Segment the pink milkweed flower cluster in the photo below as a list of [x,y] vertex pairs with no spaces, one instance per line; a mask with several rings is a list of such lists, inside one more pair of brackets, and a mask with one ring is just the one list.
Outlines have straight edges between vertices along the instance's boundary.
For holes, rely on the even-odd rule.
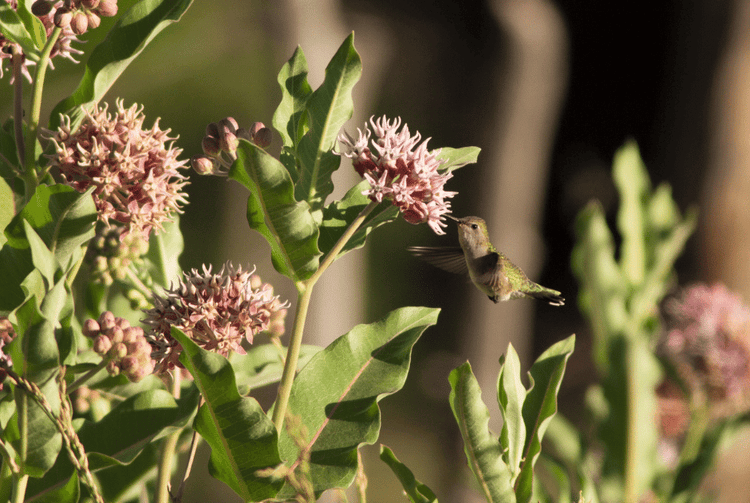
[[252,344],[255,335],[261,332],[268,332],[276,336],[283,334],[288,304],[279,300],[270,284],[262,282],[255,272],[243,270],[241,266],[235,267],[227,262],[218,273],[212,273],[211,266],[203,266],[203,272],[194,269],[189,273],[183,273],[184,277],[175,288],[167,290],[164,297],[155,294],[153,300],[154,307],[147,311],[143,323],[150,327],[148,338],[154,350],[152,356],[157,362],[157,373],[166,372],[180,365],[178,361],[182,348],[171,335],[171,326],[177,327],[202,348],[227,357],[231,351],[246,354],[240,343],[244,340]]
[[138,233],[147,241],[153,229],[162,230],[162,223],[170,219],[174,211],[179,213],[188,196],[181,190],[189,182],[179,171],[188,162],[176,160],[182,151],[171,144],[175,139],[168,136],[171,130],[161,131],[158,118],[150,129],[142,129],[145,117],[142,113],[143,108],[134,105],[125,110],[122,100],[117,100],[117,111],[112,115],[107,112],[107,105],[85,112],[86,116],[78,129],[72,132],[70,117],[62,116],[61,125],[56,132],[47,131],[48,136],[55,146],[55,153],[50,156],[52,165],[58,167],[65,183],[82,193],[92,186],[99,220],[110,224],[117,222],[125,227],[122,237],[132,232]]
[[[442,217],[450,211],[450,203],[445,200],[458,193],[444,190],[445,182],[452,177],[451,173],[439,173],[439,169],[443,161],[437,158],[441,149],[427,151],[427,145],[429,138],[420,144],[421,136],[419,132],[412,136],[406,123],[400,131],[401,121],[399,117],[391,121],[384,116],[376,120],[371,117],[369,125],[365,124],[364,131],[358,129],[359,136],[356,140],[345,131],[339,137],[339,141],[348,150],[340,154],[351,159],[356,172],[370,183],[371,188],[363,192],[373,201],[380,202],[387,200],[398,207],[405,220],[411,224],[427,223],[436,234],[445,234],[442,228],[447,226]],[[370,139],[374,132],[375,138],[371,143]]]
[[693,392],[703,395],[711,406],[713,416],[725,416],[750,407],[750,308],[744,304],[740,296],[731,292],[722,284],[709,285],[697,284],[684,290],[680,296],[666,303],[667,329],[661,343],[661,348],[667,358],[673,362],[678,373]]

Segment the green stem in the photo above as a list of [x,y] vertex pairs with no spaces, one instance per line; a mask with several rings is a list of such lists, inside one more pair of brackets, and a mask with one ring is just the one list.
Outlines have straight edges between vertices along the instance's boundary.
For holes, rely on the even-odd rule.
[[15,485],[15,491],[13,497],[13,503],[24,503],[25,499],[25,493],[28,481],[29,476],[26,474],[18,476],[17,481]]
[[[158,467],[156,503],[168,503],[171,501],[169,491],[174,456],[181,432],[179,429],[167,437],[163,443]],[[180,399],[181,372],[179,368],[175,367],[171,393],[176,399]]]
[[23,77],[22,73],[23,63],[23,55],[20,47],[16,44],[11,44],[13,68],[14,84],[14,128],[15,140],[18,158],[21,166],[25,166],[25,150],[23,134]]
[[21,473],[14,477],[15,483],[13,503],[23,503],[25,496],[25,492],[28,481],[28,474],[24,474],[28,448],[28,396],[25,390],[20,390],[17,384],[16,389],[16,398],[20,444],[18,453],[21,463]]
[[295,315],[294,326],[288,350],[273,412],[272,419],[278,432],[282,430],[292,386],[296,372],[302,341],[305,323],[314,285],[323,273],[335,260],[346,244],[369,215],[379,203],[373,201],[368,204],[353,221],[324,259],[320,266],[309,279],[297,283],[298,299]]
[[28,123],[28,127],[25,145],[25,151],[24,178],[26,187],[25,192],[26,201],[29,201],[35,190],[38,183],[36,167],[35,152],[36,141],[39,127],[43,89],[46,72],[50,57],[51,52],[62,30],[61,28],[56,27],[49,37],[38,62],[32,90],[32,98]]
[[97,366],[92,369],[76,380],[67,387],[67,394],[69,395],[77,389],[95,375],[107,365],[108,361],[107,359],[103,359]]

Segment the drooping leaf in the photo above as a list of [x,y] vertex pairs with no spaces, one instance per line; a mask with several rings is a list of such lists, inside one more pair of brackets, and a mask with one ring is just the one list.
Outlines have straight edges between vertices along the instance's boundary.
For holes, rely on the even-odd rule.
[[511,483],[515,483],[516,478],[520,472],[521,464],[524,454],[524,446],[526,438],[526,427],[523,420],[522,409],[526,395],[526,389],[521,380],[521,371],[520,360],[513,346],[509,343],[506,353],[501,360],[501,369],[499,374],[497,387],[498,395],[498,401],[503,418],[503,425],[500,438],[500,442],[504,452],[504,458],[512,475]]
[[173,219],[165,223],[163,230],[151,236],[149,240],[149,248],[146,256],[154,267],[150,275],[154,282],[158,285],[167,288],[174,283],[180,278],[181,270],[179,263],[179,258],[183,251],[184,247],[184,242],[182,234],[179,227],[179,217],[175,215]]
[[278,436],[273,423],[254,398],[242,397],[238,392],[232,367],[226,359],[218,354],[203,350],[173,326],[172,335],[183,348],[180,361],[191,374],[205,401],[196,418],[194,428],[207,442],[211,448],[210,474],[226,484],[246,501],[258,501],[273,497],[281,486],[282,481],[258,476],[258,470],[274,467],[281,463],[278,448]]
[[276,159],[255,145],[242,139],[237,150],[237,158],[230,171],[229,176],[249,189],[247,218],[251,228],[261,233],[266,239],[271,247],[272,261],[276,270],[297,282],[309,278],[318,267],[319,255],[317,246],[318,229],[312,217],[308,203],[304,201],[298,202],[294,199],[294,191],[290,175],[284,166]]
[[[358,325],[314,356],[295,378],[288,405],[288,414],[300,418],[309,435],[303,440],[310,452],[310,476],[316,495],[327,489],[348,487],[354,479],[357,469],[357,450],[361,444],[373,444],[377,439],[380,426],[380,411],[377,403],[382,397],[396,392],[403,386],[408,372],[412,347],[426,328],[436,323],[439,310],[425,307],[406,307],[391,312],[381,321],[367,325]],[[279,447],[286,464],[296,463],[300,450],[285,430],[281,433]],[[281,499],[294,494],[286,485],[277,497]]]
[[51,114],[49,128],[55,130],[59,125],[59,115],[71,111],[74,118],[74,124],[82,117],[81,106],[89,107],[100,100],[129,65],[161,31],[171,24],[179,20],[192,3],[192,0],[144,0],[137,3],[120,17],[105,39],[93,51],[86,64],[85,71],[81,81],[73,94],[56,105]]
[[272,123],[274,127],[281,136],[283,145],[280,159],[291,175],[293,182],[297,182],[298,178],[297,165],[297,149],[300,140],[307,131],[307,125],[306,106],[312,91],[307,79],[308,69],[306,60],[301,47],[297,47],[291,58],[282,68],[278,76],[278,80],[282,93],[282,99],[273,116]]
[[468,361],[451,372],[449,376],[451,387],[449,401],[463,439],[465,452],[469,466],[477,481],[482,494],[489,503],[515,503],[516,499],[511,482],[511,472],[502,459],[502,449],[498,440],[488,428],[489,412],[481,397],[481,390]]
[[410,469],[398,460],[390,448],[381,444],[380,453],[380,459],[390,467],[401,483],[403,488],[411,503],[438,503],[438,499],[432,490],[424,484],[418,481]]
[[534,466],[541,452],[541,442],[547,427],[557,411],[557,397],[568,360],[573,351],[575,343],[575,335],[572,335],[547,349],[534,363],[529,372],[529,378],[532,383],[523,405],[523,419],[526,426],[526,439],[524,449],[524,458],[521,472],[516,483],[516,495],[518,503],[530,501],[532,493],[533,474]]
[[70,187],[61,184],[52,186],[40,185],[31,200],[6,228],[5,233],[7,240],[0,252],[0,277],[3,277],[5,288],[0,289],[0,313],[10,311],[22,303],[26,296],[19,286],[35,266],[25,228],[25,221],[33,228],[64,270],[68,270],[71,260],[78,256],[75,251],[85,244],[94,234],[94,223],[96,219],[96,212],[93,200],[88,193],[80,194]]
[[331,175],[339,167],[340,157],[332,152],[343,124],[351,118],[353,112],[352,89],[361,74],[361,59],[353,47],[353,32],[343,43],[331,60],[326,69],[324,82],[307,100],[308,131],[299,142],[298,151],[300,167],[299,179],[295,188],[295,198],[299,201],[307,201],[314,213],[322,208],[327,197],[333,190]]

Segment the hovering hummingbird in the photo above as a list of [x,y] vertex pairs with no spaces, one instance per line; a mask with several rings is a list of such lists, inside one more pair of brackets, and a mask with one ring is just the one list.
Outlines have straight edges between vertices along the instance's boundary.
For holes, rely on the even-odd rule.
[[525,273],[494,247],[490,241],[486,224],[482,218],[472,216],[461,218],[444,215],[457,222],[458,228],[460,247],[429,247],[417,246],[406,248],[414,255],[437,267],[452,273],[463,274],[468,273],[473,283],[495,303],[518,298],[529,297],[547,301],[554,306],[562,306],[565,302],[560,292],[542,286],[528,279]]

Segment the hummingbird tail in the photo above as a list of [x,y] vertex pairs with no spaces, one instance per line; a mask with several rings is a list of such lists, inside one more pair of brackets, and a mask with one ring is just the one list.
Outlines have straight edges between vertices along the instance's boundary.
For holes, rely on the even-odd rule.
[[548,289],[526,292],[527,295],[536,299],[547,301],[550,305],[555,306],[563,306],[565,301],[560,292],[554,290]]

